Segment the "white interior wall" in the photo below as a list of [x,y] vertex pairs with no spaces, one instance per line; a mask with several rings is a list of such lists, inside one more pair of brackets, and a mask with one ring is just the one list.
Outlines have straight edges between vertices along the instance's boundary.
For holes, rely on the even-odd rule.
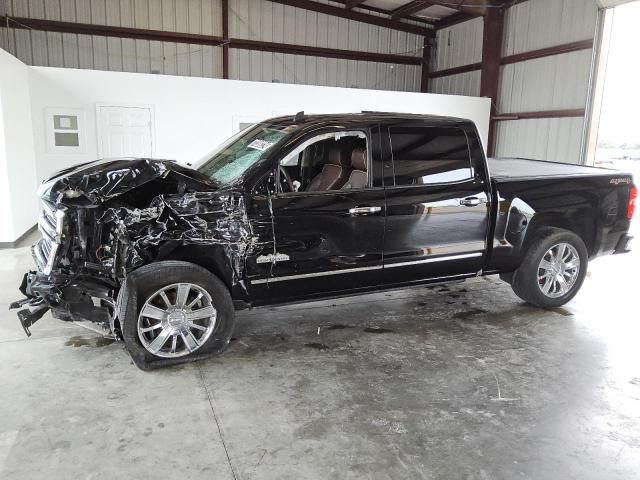
[[[236,131],[238,123],[256,121],[283,114],[293,114],[301,110],[310,113],[328,113],[357,112],[364,110],[405,112],[457,116],[475,120],[484,142],[488,135],[489,100],[478,98],[417,93],[279,84],[225,80],[41,67],[31,67],[30,88],[38,173],[38,178],[44,178],[52,172],[71,165],[97,158],[96,103],[119,105],[140,104],[153,106],[155,129],[155,141],[154,156],[188,162],[197,160]],[[87,147],[82,154],[50,154],[45,147],[45,110],[52,107],[77,108],[84,112]]]
[[11,203],[9,185],[10,184],[7,168],[6,139],[4,129],[4,116],[1,114],[2,110],[2,94],[0,89],[0,243],[5,242],[12,242],[14,238],[11,224],[13,215],[11,209]]
[[13,242],[34,225],[38,207],[35,191],[37,187],[35,152],[32,130],[32,122],[30,106],[29,77],[28,67],[0,48],[0,243]]
[[[13,242],[36,223],[38,206],[35,194],[38,182],[61,169],[98,158],[98,129],[96,119],[97,106],[103,104],[119,106],[150,106],[153,112],[154,157],[169,158],[185,163],[196,161],[238,130],[239,123],[255,122],[271,117],[304,110],[308,113],[340,113],[367,110],[455,116],[474,120],[486,145],[489,117],[489,101],[481,98],[418,93],[265,83],[201,78],[45,67],[29,67],[0,48],[0,219],[0,242]],[[46,112],[51,109],[80,111],[80,136],[85,144],[79,153],[54,153],[47,147]]]

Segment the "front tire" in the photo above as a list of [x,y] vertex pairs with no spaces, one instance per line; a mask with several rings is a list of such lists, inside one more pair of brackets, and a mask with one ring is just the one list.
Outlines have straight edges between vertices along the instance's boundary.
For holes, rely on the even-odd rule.
[[119,302],[119,317],[126,346],[137,366],[144,370],[201,359],[213,354],[222,352],[229,345],[234,325],[234,308],[230,294],[224,283],[209,271],[192,263],[180,261],[163,261],[144,266],[127,276]]
[[514,272],[511,283],[512,288],[518,297],[531,304],[544,308],[557,307],[565,304],[571,300],[579,291],[586,275],[588,263],[588,251],[582,239],[572,232],[563,229],[549,228],[538,232],[529,244],[520,267]]

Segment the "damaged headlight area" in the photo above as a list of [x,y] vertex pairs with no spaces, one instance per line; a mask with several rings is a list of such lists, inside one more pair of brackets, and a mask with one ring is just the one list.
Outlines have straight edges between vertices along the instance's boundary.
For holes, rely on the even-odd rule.
[[9,308],[20,308],[18,316],[26,333],[30,336],[30,327],[50,309],[54,317],[63,320],[86,320],[100,324],[110,333],[119,334],[117,299],[120,288],[129,273],[142,265],[165,259],[178,258],[183,247],[196,245],[209,247],[205,256],[217,260],[231,284],[246,290],[243,279],[245,257],[257,246],[257,237],[247,216],[243,191],[230,189],[222,192],[177,165],[147,160],[100,163],[99,172],[92,163],[85,170],[65,172],[42,185],[40,193],[43,208],[38,225],[42,237],[32,248],[37,270],[26,273],[20,288],[25,298],[12,304]]

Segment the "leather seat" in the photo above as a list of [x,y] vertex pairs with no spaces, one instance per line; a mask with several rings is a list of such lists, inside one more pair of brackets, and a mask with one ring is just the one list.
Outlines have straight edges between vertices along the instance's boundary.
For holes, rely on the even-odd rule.
[[342,188],[345,189],[361,189],[367,187],[367,157],[365,148],[355,148],[351,154],[351,166],[352,170],[346,183]]
[[350,162],[349,153],[343,149],[337,149],[335,148],[330,150],[327,158],[327,162],[323,167],[321,172],[313,178],[306,190],[307,191],[318,191],[337,190],[341,188],[349,177],[350,170]]

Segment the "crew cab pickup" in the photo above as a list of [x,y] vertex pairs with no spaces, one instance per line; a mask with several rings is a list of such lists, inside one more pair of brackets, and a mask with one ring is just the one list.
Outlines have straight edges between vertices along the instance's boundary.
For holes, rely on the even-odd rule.
[[50,309],[55,319],[95,321],[124,342],[136,364],[144,369],[201,358],[224,350],[230,341],[236,309],[299,301],[499,274],[524,301],[542,307],[560,306],[574,297],[584,281],[588,261],[599,255],[628,252],[631,238],[628,232],[637,194],[631,175],[617,171],[525,159],[486,159],[475,124],[467,119],[372,112],[337,115],[309,115],[301,114],[270,119],[240,132],[191,168],[168,160],[136,159],[110,159],[84,164],[59,172],[44,182],[39,189],[43,210],[38,224],[43,237],[32,247],[37,269],[25,274],[20,290],[26,298],[13,304],[28,335],[34,322]]

